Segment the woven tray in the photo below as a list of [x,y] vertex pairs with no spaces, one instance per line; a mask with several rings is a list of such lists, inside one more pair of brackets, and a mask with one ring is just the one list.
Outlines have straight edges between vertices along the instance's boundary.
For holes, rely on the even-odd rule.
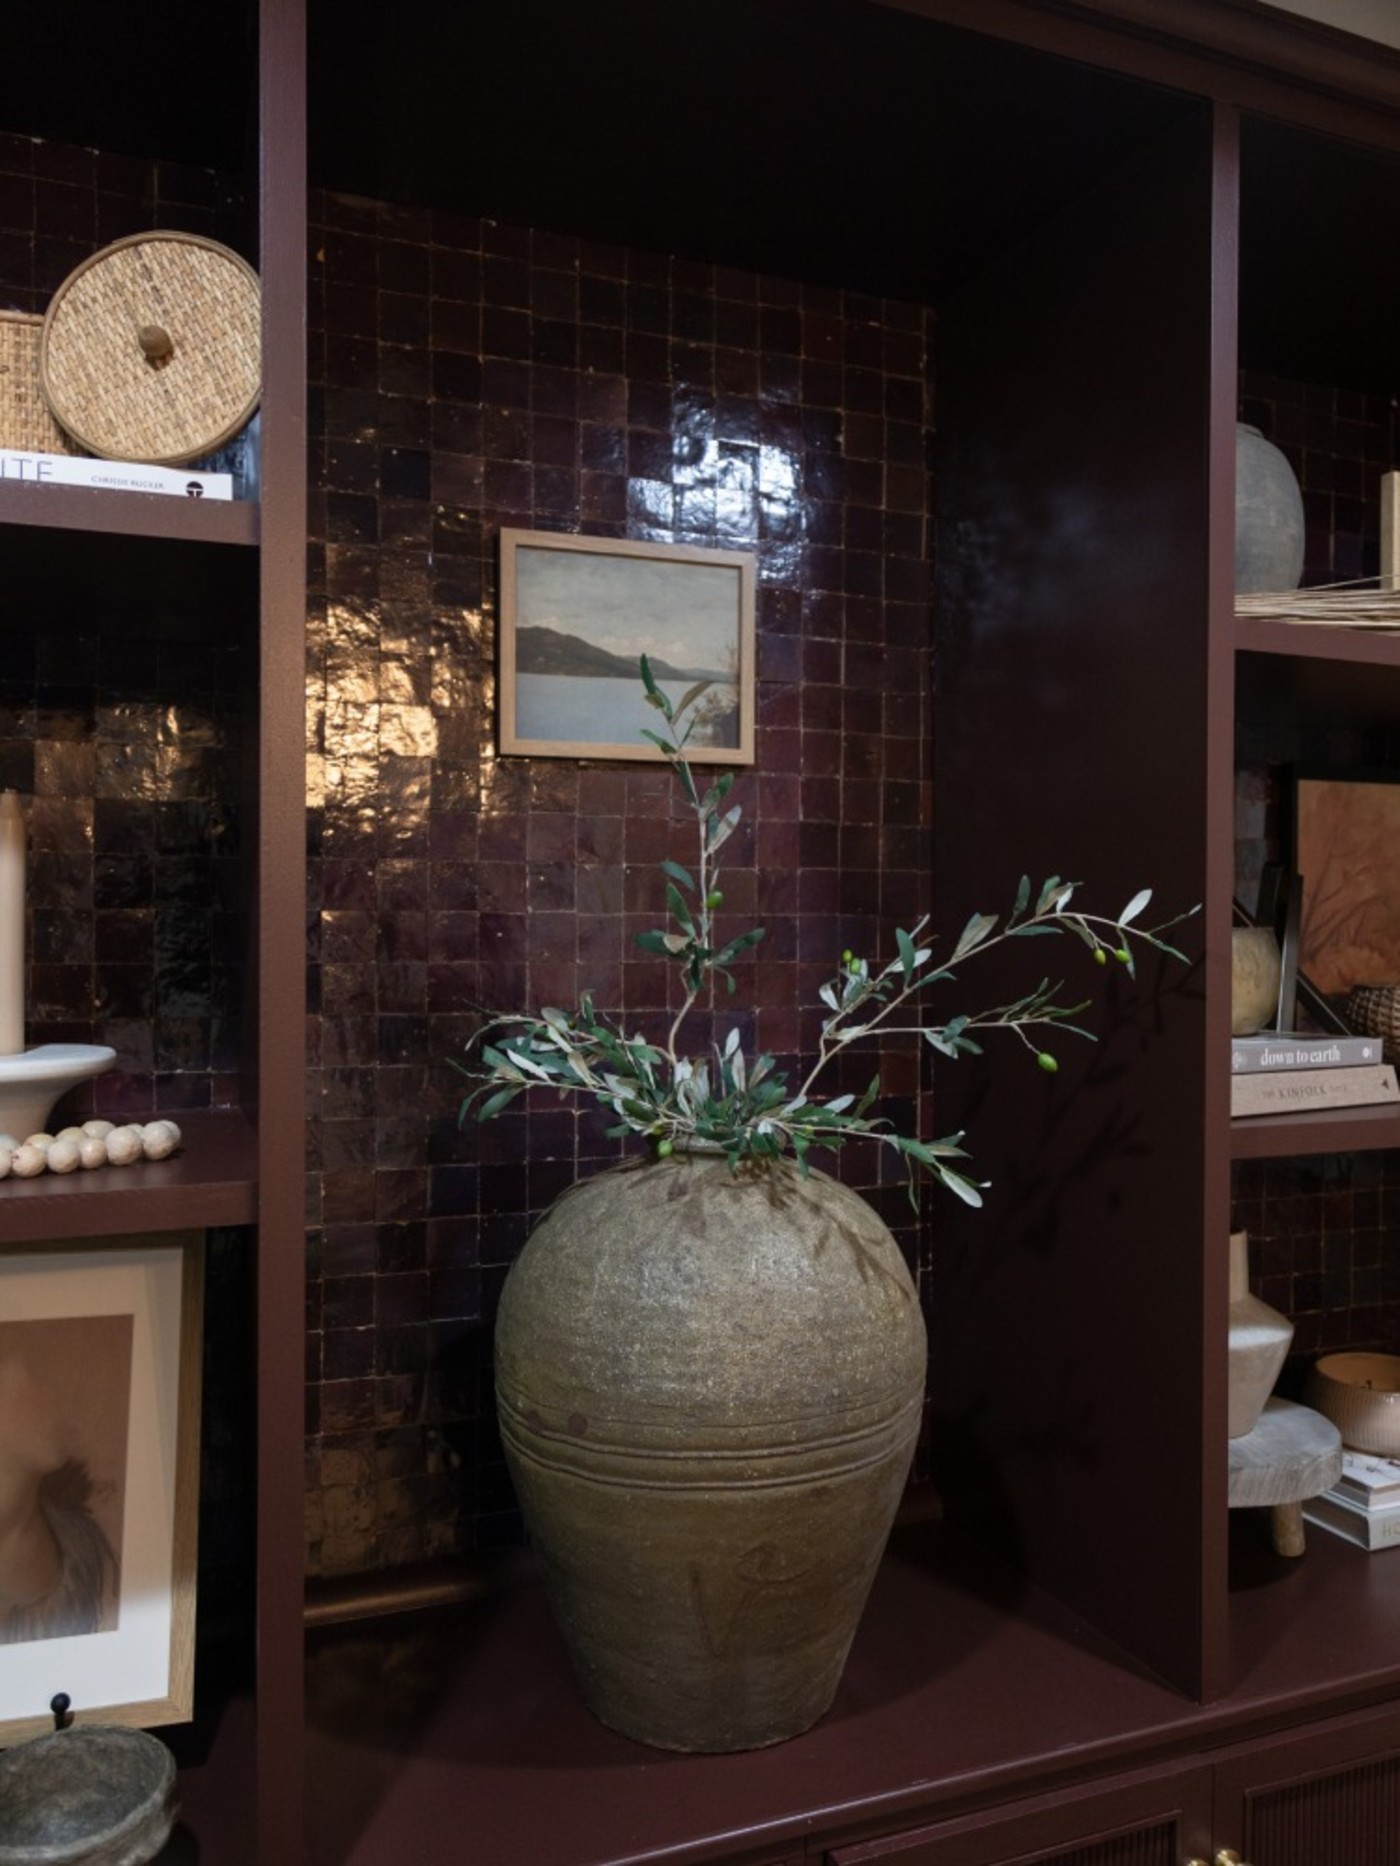
[[45,400],[59,422],[86,450],[100,457],[172,465],[185,464],[217,450],[246,424],[257,407],[260,383],[260,292],[256,272],[232,250],[199,236],[159,231],[120,240],[84,261],[59,287],[44,318],[40,354],[40,379]]
[[53,417],[41,389],[39,363],[40,339],[44,318],[13,311],[0,311],[0,447],[28,453],[71,454],[76,450]]
[[1383,1058],[1389,1063],[1400,1063],[1400,985],[1363,985],[1353,987],[1348,994],[1343,1011],[1344,1020],[1356,1033],[1381,1037]]

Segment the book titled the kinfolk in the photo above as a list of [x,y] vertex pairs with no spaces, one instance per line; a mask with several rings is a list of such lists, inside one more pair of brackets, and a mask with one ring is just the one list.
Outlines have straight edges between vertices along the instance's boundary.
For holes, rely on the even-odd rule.
[[1273,1071],[1326,1068],[1341,1068],[1380,1064],[1384,1061],[1382,1041],[1379,1037],[1360,1035],[1346,1036],[1283,1032],[1263,1032],[1253,1035],[1232,1037],[1231,1060],[1232,1073],[1237,1075]]
[[1235,1118],[1338,1110],[1350,1107],[1381,1104],[1400,1104],[1400,1090],[1392,1064],[1282,1069],[1231,1076],[1231,1113]]

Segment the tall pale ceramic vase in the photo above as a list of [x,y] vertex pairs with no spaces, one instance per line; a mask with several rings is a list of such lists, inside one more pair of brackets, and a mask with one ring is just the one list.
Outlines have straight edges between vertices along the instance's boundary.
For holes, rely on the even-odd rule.
[[831,1178],[784,1163],[735,1175],[721,1156],[683,1155],[603,1173],[565,1193],[535,1229],[506,1281],[495,1335],[498,1409],[509,1467],[585,1702],[604,1723],[649,1745],[688,1751],[735,1751],[778,1742],[808,1728],[830,1705],[895,1515],[916,1443],[924,1390],[927,1339],[915,1288],[895,1239],[867,1202]]
[[1228,1436],[1238,1439],[1253,1430],[1283,1366],[1294,1331],[1288,1319],[1250,1292],[1248,1266],[1248,1232],[1230,1233]]

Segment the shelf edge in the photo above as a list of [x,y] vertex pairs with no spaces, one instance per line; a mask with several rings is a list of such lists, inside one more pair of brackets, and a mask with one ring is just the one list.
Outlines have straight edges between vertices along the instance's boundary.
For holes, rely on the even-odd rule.
[[223,543],[247,547],[259,543],[261,510],[256,502],[182,499],[160,494],[97,490],[84,487],[54,486],[39,487],[12,481],[0,482],[0,524],[129,535],[180,541]]

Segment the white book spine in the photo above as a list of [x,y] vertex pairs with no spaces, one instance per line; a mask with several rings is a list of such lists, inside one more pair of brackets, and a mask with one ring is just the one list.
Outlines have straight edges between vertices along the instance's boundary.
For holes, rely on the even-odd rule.
[[0,448],[0,481],[30,484],[40,488],[51,485],[81,486],[216,500],[232,500],[233,479],[231,474],[73,456],[47,455]]
[[1382,1039],[1367,1036],[1297,1037],[1283,1036],[1233,1038],[1231,1050],[1232,1074],[1245,1074],[1317,1068],[1339,1068],[1381,1064],[1384,1060]]
[[1342,1456],[1342,1474],[1334,1488],[1338,1496],[1372,1509],[1394,1505],[1400,1506],[1400,1461],[1344,1448]]

